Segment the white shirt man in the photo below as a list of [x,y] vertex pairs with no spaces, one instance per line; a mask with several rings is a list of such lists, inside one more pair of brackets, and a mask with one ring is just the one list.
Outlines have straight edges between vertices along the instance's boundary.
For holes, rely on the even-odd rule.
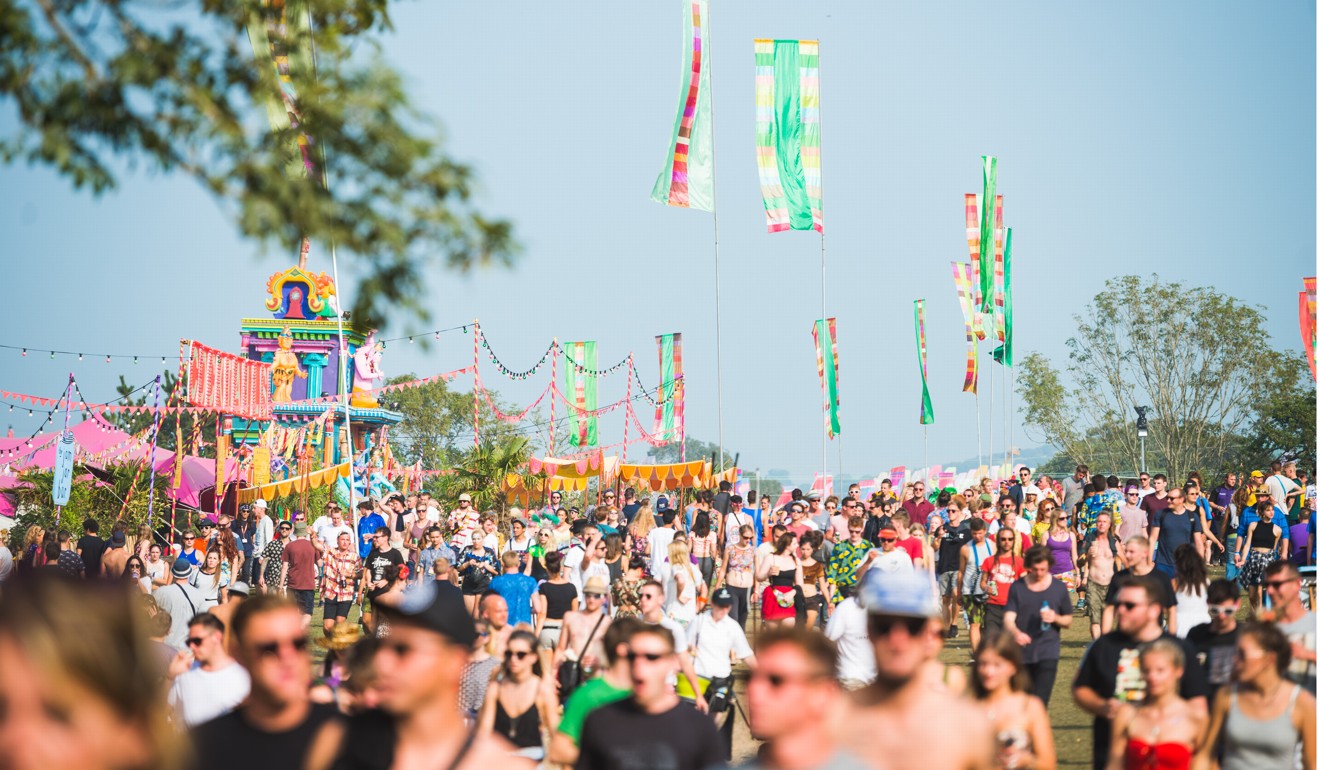
[[734,601],[733,595],[725,586],[712,593],[710,613],[699,614],[687,630],[694,658],[694,669],[697,675],[704,678],[724,678],[732,675],[731,654],[754,668],[755,659],[743,629],[730,615],[730,608]]
[[654,529],[647,535],[650,546],[651,570],[653,575],[662,569],[662,565],[666,563],[668,555],[668,548],[675,536],[675,530],[670,526],[661,526]]
[[849,596],[836,606],[828,621],[825,633],[827,637],[836,643],[839,657],[837,675],[839,680],[846,689],[855,690],[873,681],[876,675],[876,665],[874,651],[868,638],[867,612],[860,604],[855,596]]
[[266,545],[270,543],[274,536],[274,524],[272,520],[267,514],[267,504],[265,500],[259,498],[253,504],[253,510],[255,518],[256,530],[253,541],[254,554],[259,558]]
[[354,548],[358,547],[357,538],[354,528],[345,521],[339,508],[335,506],[329,510],[328,514],[317,519],[312,528],[314,535],[313,542],[319,552],[333,551],[337,546],[338,536],[341,532],[347,532],[353,540]]
[[188,627],[187,649],[192,653],[183,652],[176,658],[175,665],[186,665],[190,656],[200,665],[177,675],[167,698],[185,725],[191,728],[228,712],[242,702],[249,695],[250,679],[248,672],[226,653],[224,646],[224,624],[212,614],[199,615]]

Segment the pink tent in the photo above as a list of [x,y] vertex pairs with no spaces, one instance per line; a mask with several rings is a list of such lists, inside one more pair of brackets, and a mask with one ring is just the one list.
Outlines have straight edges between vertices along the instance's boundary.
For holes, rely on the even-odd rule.
[[[69,428],[81,454],[96,454],[114,446],[128,441],[132,436],[124,431],[109,427],[95,419],[88,419]],[[54,467],[55,455],[54,443],[60,435],[60,431],[54,431],[31,438],[32,448],[8,462],[16,468],[35,467],[41,469],[49,469]],[[0,451],[11,449],[23,449],[27,439],[17,438],[13,439],[0,439]]]
[[[199,506],[200,496],[202,492],[215,486],[215,460],[187,455],[183,459],[183,472],[177,499],[179,503],[195,508]],[[155,469],[158,476],[163,475],[167,478],[173,478],[175,455],[167,452],[161,457],[161,450],[158,451]],[[230,458],[226,463],[226,478],[231,481],[237,479],[238,460]]]
[[[16,508],[7,496],[0,494],[0,517],[7,517],[11,519],[16,516]],[[15,487],[19,486],[21,482],[16,477],[10,476],[0,476],[0,492]]]

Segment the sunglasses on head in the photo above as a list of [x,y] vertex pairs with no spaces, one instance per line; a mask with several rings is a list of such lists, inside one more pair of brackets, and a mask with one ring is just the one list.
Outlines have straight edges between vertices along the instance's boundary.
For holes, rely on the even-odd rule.
[[309,641],[306,635],[287,640],[278,640],[254,645],[254,649],[262,656],[267,657],[272,657],[277,656],[281,648],[286,645],[291,647],[295,652],[303,652],[307,649]]
[[868,626],[870,633],[874,636],[886,636],[892,633],[897,628],[903,628],[909,636],[914,636],[922,632],[927,626],[929,621],[925,618],[898,616],[874,616],[869,619]]

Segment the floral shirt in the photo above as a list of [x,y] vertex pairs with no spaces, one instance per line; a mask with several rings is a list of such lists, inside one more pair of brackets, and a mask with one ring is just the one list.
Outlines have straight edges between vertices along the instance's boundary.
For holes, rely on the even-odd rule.
[[[873,547],[870,542],[864,541],[858,544],[854,544],[849,540],[836,545],[832,552],[828,567],[827,580],[836,587],[856,586],[857,582],[857,571],[866,555]],[[834,598],[836,602],[843,600],[841,595],[836,591]]]
[[262,552],[262,571],[267,590],[275,592],[282,588],[280,584],[281,564],[281,556],[287,541],[283,539],[275,539],[266,545]]
[[324,573],[322,585],[322,599],[338,602],[353,600],[357,592],[357,579],[361,569],[361,563],[357,553],[351,549],[346,553],[342,553],[337,549],[329,551],[324,555]]
[[626,577],[622,577],[615,581],[611,589],[612,603],[616,610],[615,618],[628,617],[640,617],[640,592],[649,578],[644,577],[639,579],[631,580]]

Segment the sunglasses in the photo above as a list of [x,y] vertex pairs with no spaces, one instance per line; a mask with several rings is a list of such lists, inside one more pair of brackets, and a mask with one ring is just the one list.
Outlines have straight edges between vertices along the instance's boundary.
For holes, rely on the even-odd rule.
[[1227,606],[1222,607],[1216,606],[1212,606],[1207,608],[1210,615],[1215,616],[1231,616],[1236,613],[1236,608]]
[[639,599],[648,600],[658,600],[661,596],[657,594],[644,592],[639,595]]
[[909,636],[915,636],[923,631],[927,626],[929,621],[925,618],[894,616],[880,616],[870,618],[868,626],[870,633],[874,636],[888,636],[896,629],[902,627]]
[[1292,579],[1276,580],[1266,581],[1262,584],[1268,589],[1278,589],[1290,583],[1294,582],[1298,578],[1293,578]]
[[1123,602],[1115,602],[1115,607],[1130,611],[1141,607],[1148,606],[1147,604],[1128,601]]
[[854,529],[850,528],[849,531],[850,534],[862,534],[864,530],[862,529]]
[[521,651],[507,650],[504,654],[504,658],[507,660],[522,660],[531,657],[535,654],[530,651]]
[[188,637],[185,641],[186,647],[195,647],[200,645],[206,640],[199,637]]
[[639,652],[630,652],[623,657],[631,663],[635,662],[641,658],[649,662],[657,662],[667,657],[670,653],[659,653],[649,652],[645,653]]
[[766,683],[773,689],[779,689],[791,683],[798,683],[814,681],[825,677],[818,675],[790,675],[759,671],[759,670],[750,675],[749,679],[755,681],[762,681]]
[[304,652],[308,649],[309,640],[307,636],[301,636],[288,640],[280,640],[264,643],[254,645],[254,649],[263,657],[273,657],[277,656],[282,646],[289,645],[295,652]]
[[896,538],[880,538],[880,543],[896,543]]
[[605,598],[605,594],[592,592],[584,592],[584,596],[589,599],[593,598],[600,599]]

